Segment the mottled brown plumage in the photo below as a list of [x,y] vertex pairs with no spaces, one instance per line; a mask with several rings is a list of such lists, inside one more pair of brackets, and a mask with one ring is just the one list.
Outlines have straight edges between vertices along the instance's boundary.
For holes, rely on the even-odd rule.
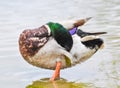
[[49,37],[50,36],[46,27],[45,26],[41,26],[41,27],[34,29],[30,30],[32,29],[24,30],[21,34],[20,33],[19,44],[20,51],[24,58],[28,57],[26,56],[31,56],[35,55],[42,46],[44,46],[44,44],[48,41]]

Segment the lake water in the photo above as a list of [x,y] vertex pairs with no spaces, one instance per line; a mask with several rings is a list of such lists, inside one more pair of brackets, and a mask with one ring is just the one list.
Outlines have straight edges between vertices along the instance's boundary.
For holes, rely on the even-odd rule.
[[120,88],[120,0],[0,0],[0,87],[3,88],[24,88],[29,85],[34,81],[44,78],[50,78],[53,72],[52,70],[47,70],[35,67],[29,64],[25,61],[23,59],[19,52],[18,46],[18,42],[19,34],[25,29],[38,27],[50,21],[53,21],[66,20],[84,18],[89,17],[93,17],[92,19],[83,26],[80,28],[86,31],[92,31],[90,32],[102,31],[109,32],[105,35],[100,36],[104,39],[105,43],[105,48],[96,53],[93,57],[87,61],[74,67],[67,69],[61,71],[61,77],[67,80],[67,81],[71,81],[86,83],[92,83],[95,87],[100,88]]

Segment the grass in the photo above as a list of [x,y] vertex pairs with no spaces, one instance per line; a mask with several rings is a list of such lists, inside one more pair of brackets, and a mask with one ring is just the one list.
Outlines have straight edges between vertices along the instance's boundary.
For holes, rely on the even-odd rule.
[[55,82],[51,82],[47,79],[42,79],[40,80],[34,81],[34,82],[26,87],[27,88],[95,88],[93,87],[92,86],[90,83],[81,83],[69,82],[63,79],[57,80]]

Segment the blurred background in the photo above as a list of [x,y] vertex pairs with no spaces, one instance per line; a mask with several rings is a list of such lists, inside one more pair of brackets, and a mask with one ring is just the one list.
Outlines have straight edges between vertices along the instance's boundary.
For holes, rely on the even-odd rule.
[[32,81],[41,79],[42,78],[51,77],[51,76],[53,72],[52,70],[47,70],[35,67],[27,63],[22,57],[19,52],[18,41],[19,36],[20,34],[24,29],[35,28],[39,27],[44,24],[50,21],[56,21],[54,22],[65,20],[77,19],[89,17],[94,17],[89,21],[85,24],[85,25],[80,28],[85,31],[92,32],[102,31],[109,32],[105,35],[101,35],[105,42],[105,48],[96,53],[95,55],[85,62],[75,66],[61,71],[61,77],[64,78],[69,81],[81,82],[88,83],[92,83],[95,87],[100,88],[120,88],[120,0],[0,0],[0,87],[3,88],[24,88],[28,85],[32,83]]

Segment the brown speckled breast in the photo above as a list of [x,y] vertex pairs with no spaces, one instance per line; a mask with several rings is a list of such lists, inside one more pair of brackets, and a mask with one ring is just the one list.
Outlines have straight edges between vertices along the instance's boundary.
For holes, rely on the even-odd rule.
[[44,47],[44,44],[48,41],[50,34],[49,36],[48,31],[47,29],[44,25],[40,27],[35,29],[31,29],[25,30],[20,34],[19,43],[19,48],[22,55],[25,59],[28,57],[34,56],[43,45]]

